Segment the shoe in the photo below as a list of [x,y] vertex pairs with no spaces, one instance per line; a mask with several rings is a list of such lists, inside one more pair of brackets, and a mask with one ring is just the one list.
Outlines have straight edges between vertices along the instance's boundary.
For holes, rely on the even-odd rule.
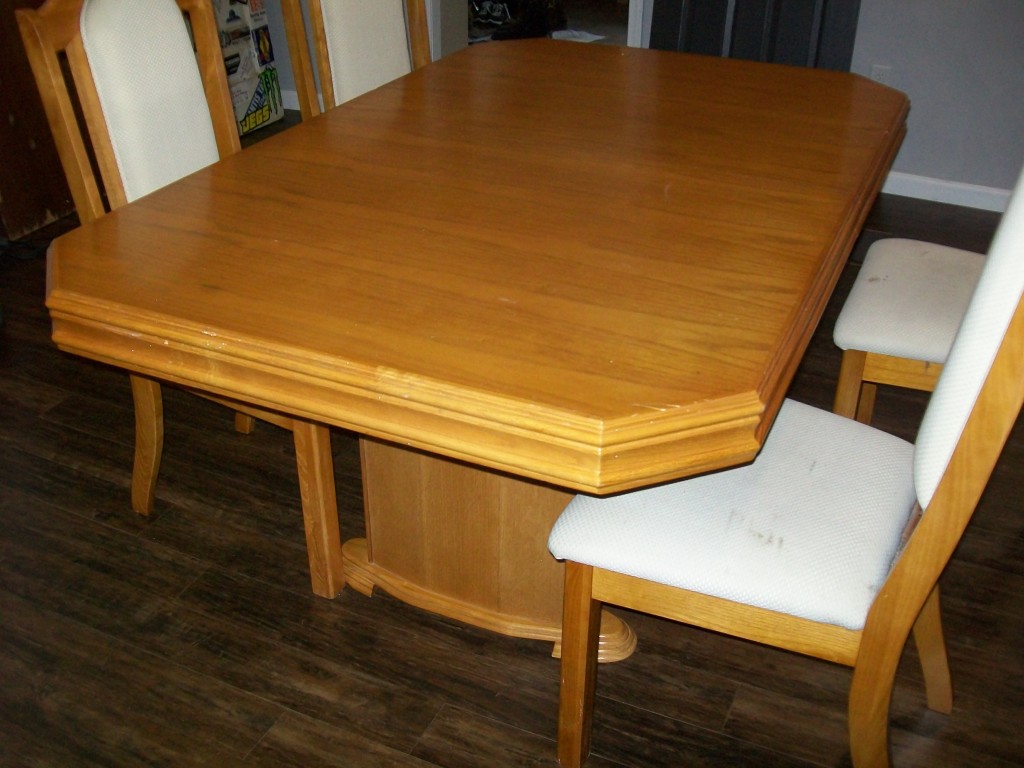
[[500,25],[508,21],[511,18],[507,3],[492,2],[491,13],[492,23]]
[[505,3],[495,2],[492,0],[482,0],[482,2],[471,2],[471,21],[479,25],[499,25],[505,22],[509,19],[509,13]]

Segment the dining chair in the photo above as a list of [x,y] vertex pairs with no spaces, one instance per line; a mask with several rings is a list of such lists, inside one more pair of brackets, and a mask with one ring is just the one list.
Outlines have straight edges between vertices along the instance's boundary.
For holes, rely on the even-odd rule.
[[870,424],[878,384],[926,391],[933,391],[985,260],[983,254],[911,239],[885,238],[871,245],[834,326],[833,337],[835,343],[843,352],[833,408],[833,412]]
[[[85,224],[241,149],[215,18],[209,0],[47,0],[37,9],[18,9],[15,16],[80,221]],[[254,417],[293,431],[313,585],[316,594],[333,597],[343,586],[338,528],[328,427],[195,391],[235,410],[237,430],[251,432]],[[164,427],[161,384],[142,374],[130,374],[136,431],[131,493],[133,509],[144,516],[152,511],[162,452]]]
[[562,766],[579,766],[588,754],[595,693],[598,615],[606,602],[853,667],[848,703],[849,749],[855,768],[884,768],[889,765],[888,714],[895,673],[908,635],[912,630],[923,670],[927,707],[948,714],[952,708],[952,687],[940,616],[938,580],[970,519],[1024,401],[1024,198],[1018,187],[1003,218],[913,445],[863,423],[789,400],[784,401],[759,455],[748,465],[607,498],[577,495],[558,518],[548,540],[551,553],[566,562],[557,753]]
[[[429,33],[424,0],[308,0],[309,26],[312,32],[316,70],[325,109],[341,104],[430,63]],[[311,59],[304,17],[299,0],[282,0],[282,9],[291,61],[295,77],[302,120],[321,113]]]

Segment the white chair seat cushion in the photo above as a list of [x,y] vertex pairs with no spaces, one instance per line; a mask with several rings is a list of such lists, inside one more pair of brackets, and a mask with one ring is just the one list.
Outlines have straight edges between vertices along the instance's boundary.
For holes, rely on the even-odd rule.
[[912,473],[913,446],[900,438],[807,405],[786,400],[758,457],[750,465],[607,498],[579,495],[567,506],[550,533],[549,548],[554,556],[676,587],[852,629],[862,628],[872,600],[888,574],[915,501]]
[[834,341],[839,348],[944,364],[985,261],[985,255],[920,241],[894,238],[877,241],[871,246],[834,328]]

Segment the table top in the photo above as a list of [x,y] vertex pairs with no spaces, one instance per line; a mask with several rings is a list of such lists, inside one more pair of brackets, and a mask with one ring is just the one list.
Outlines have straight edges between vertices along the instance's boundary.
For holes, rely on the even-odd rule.
[[755,456],[902,137],[909,103],[902,94],[852,74],[543,39],[475,45],[260,143],[58,239],[51,247],[48,299],[57,344],[69,351],[128,369],[564,487],[602,494],[734,464]]

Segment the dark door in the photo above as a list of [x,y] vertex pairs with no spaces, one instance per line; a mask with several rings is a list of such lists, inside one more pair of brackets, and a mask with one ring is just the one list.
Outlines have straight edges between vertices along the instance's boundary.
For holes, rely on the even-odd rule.
[[654,48],[754,60],[848,71],[852,57],[860,0],[654,0],[650,44]]

